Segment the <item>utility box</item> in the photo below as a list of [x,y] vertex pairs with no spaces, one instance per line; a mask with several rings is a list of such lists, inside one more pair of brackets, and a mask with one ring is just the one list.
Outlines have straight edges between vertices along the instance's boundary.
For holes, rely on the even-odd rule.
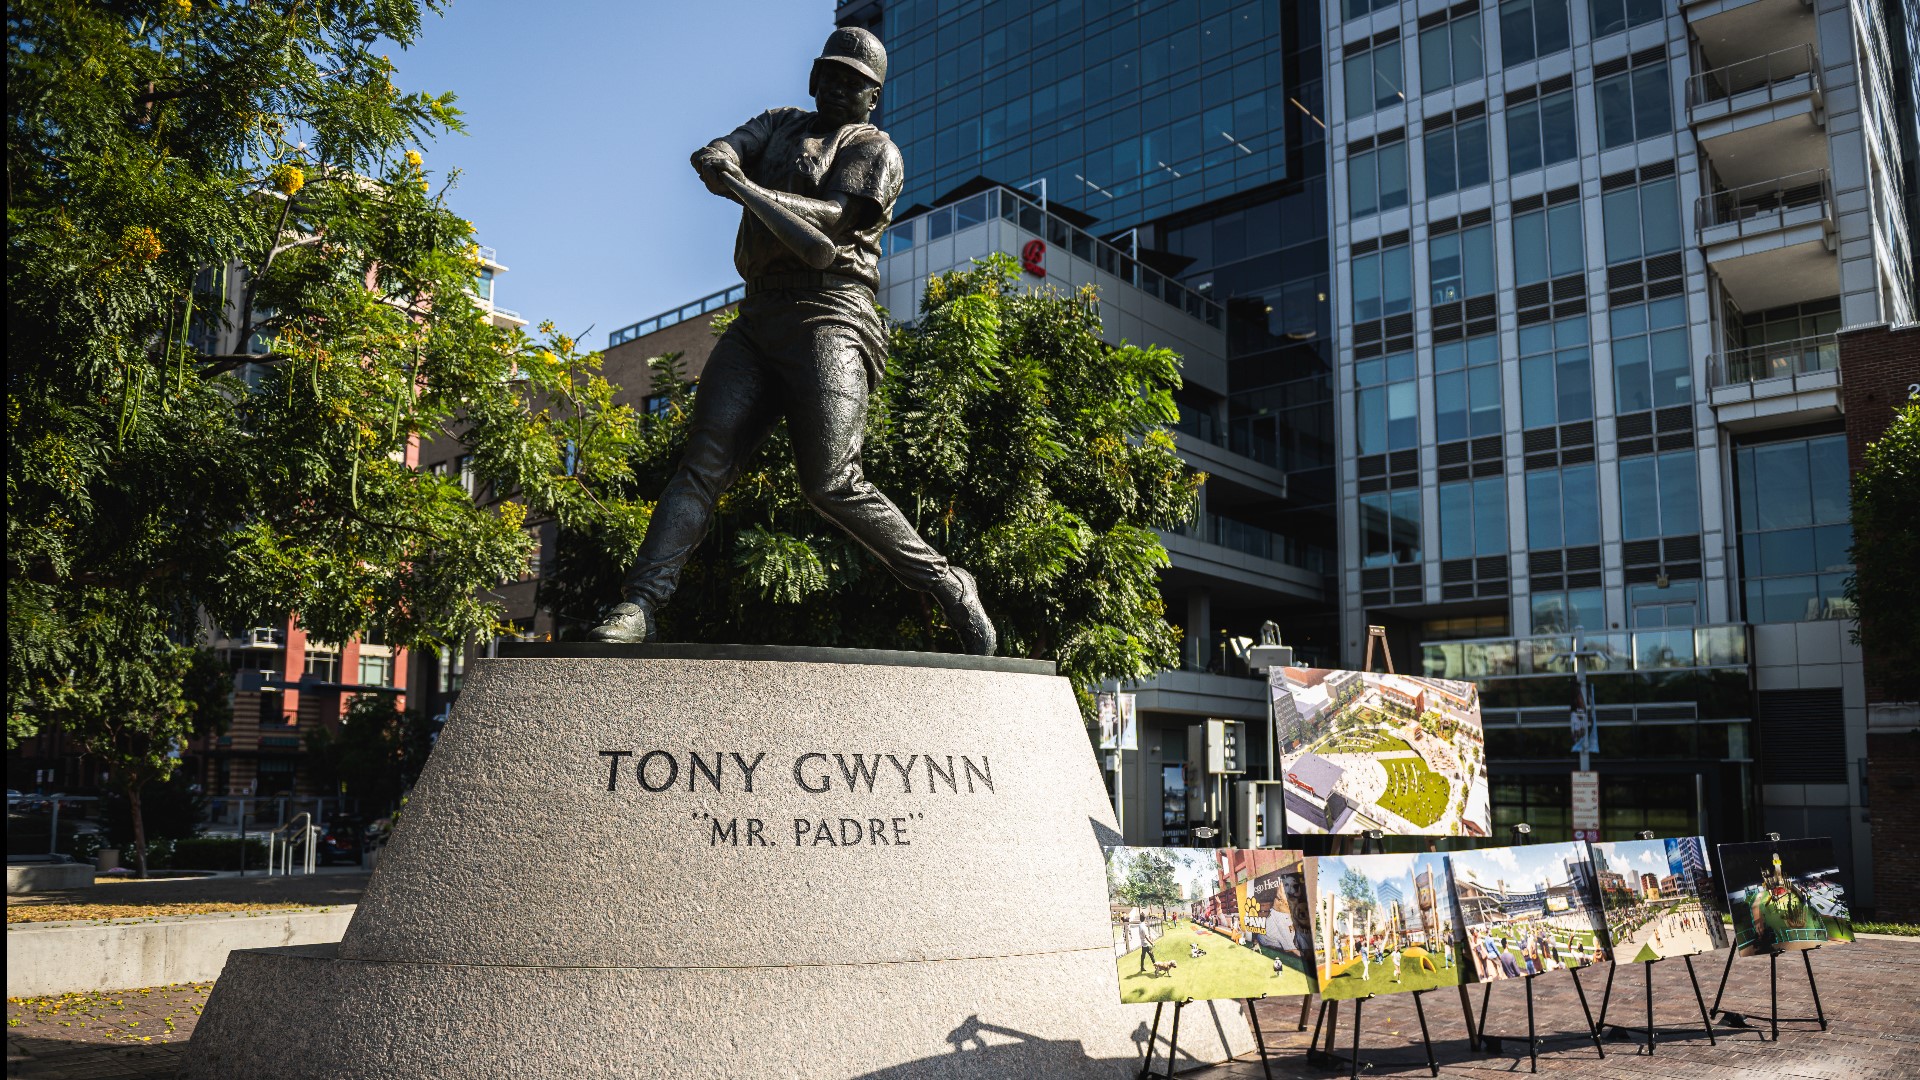
[[1206,723],[1207,772],[1214,775],[1232,775],[1245,773],[1246,745],[1246,724],[1240,721],[1209,719]]
[[1239,781],[1234,786],[1234,845],[1238,847],[1255,848],[1285,847],[1283,783],[1274,781]]

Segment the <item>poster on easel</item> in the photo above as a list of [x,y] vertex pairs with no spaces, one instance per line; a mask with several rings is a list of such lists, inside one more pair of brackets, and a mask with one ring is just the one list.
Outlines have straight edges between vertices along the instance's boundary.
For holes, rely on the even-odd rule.
[[1449,853],[1449,863],[1468,955],[1480,981],[1496,981],[1583,967],[1610,959],[1611,950],[1586,844],[1570,842],[1482,849]]
[[1625,964],[1707,953],[1727,946],[1721,899],[1707,859],[1704,837],[1691,837],[1592,843],[1590,847],[1595,882],[1600,892],[1608,934],[1616,958]]
[[1719,845],[1720,870],[1733,927],[1734,949],[1738,955],[1759,955],[1853,941],[1850,911],[1839,878],[1840,873],[1831,838],[1825,837]]
[[1489,794],[1485,763],[1485,745],[1478,688],[1467,682],[1347,670],[1286,667],[1271,670],[1269,684],[1276,743],[1280,751],[1287,830],[1294,834],[1362,834],[1375,829],[1387,835],[1488,836],[1490,827]]
[[1306,859],[1307,890],[1311,899],[1314,970],[1319,991],[1326,1000],[1349,1000],[1378,994],[1430,990],[1474,981],[1460,948],[1460,918],[1448,886],[1447,855],[1436,853],[1325,856]]
[[1104,847],[1109,893],[1109,912],[1120,1002],[1130,1003],[1296,996],[1312,993],[1311,941],[1301,852],[1275,849],[1124,847]]

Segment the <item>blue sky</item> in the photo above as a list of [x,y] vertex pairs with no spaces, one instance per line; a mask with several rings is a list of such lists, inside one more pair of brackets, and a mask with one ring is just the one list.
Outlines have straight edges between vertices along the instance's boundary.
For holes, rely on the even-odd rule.
[[583,340],[588,347],[604,348],[608,332],[734,284],[732,241],[739,208],[705,192],[686,161],[694,149],[766,107],[810,104],[805,93],[810,62],[832,29],[832,0],[715,0],[684,4],[454,0],[444,17],[427,16],[421,39],[412,49],[392,54],[402,90],[456,93],[469,131],[423,148],[429,172],[463,171],[450,202],[510,269],[499,281],[497,302],[537,322],[549,318]]

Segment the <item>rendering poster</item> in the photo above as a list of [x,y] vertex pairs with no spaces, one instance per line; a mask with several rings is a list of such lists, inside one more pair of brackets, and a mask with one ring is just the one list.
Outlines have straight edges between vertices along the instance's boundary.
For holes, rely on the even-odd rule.
[[1605,913],[1607,934],[1615,958],[1621,963],[1640,962],[1704,953],[1726,946],[1719,891],[1712,878],[1702,837],[1595,843],[1590,846],[1591,863]]
[[1114,953],[1121,1002],[1132,1003],[1306,995],[1312,992],[1311,947],[1301,853],[1293,850],[1131,847],[1106,847],[1105,852]]
[[1564,968],[1577,968],[1610,959],[1593,867],[1584,843],[1571,842],[1450,852],[1453,887],[1466,937],[1465,945],[1479,980],[1490,981],[1540,974]]
[[1830,837],[1719,845],[1719,862],[1733,925],[1735,950],[1743,956],[1811,948],[1832,942],[1853,941],[1851,922]]
[[1397,835],[1489,836],[1489,799],[1478,688],[1467,682],[1330,669],[1274,668],[1269,679],[1276,738],[1282,757],[1287,829],[1300,834],[1358,834],[1374,829]]
[[1459,917],[1448,886],[1447,854],[1422,853],[1318,857],[1307,860],[1307,888],[1312,900],[1312,936],[1317,983],[1324,999],[1345,1000],[1370,995],[1456,986],[1473,978],[1459,950]]

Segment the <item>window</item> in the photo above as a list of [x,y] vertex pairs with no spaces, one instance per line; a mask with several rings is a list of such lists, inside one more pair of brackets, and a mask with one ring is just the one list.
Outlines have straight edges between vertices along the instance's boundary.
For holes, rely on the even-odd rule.
[[1521,327],[1519,335],[1523,427],[1531,429],[1593,418],[1593,411],[1587,321],[1583,315],[1548,324]]
[[1663,14],[1661,0],[1589,0],[1592,34],[1595,39],[1635,26],[1660,19]]
[[1669,177],[1606,192],[1601,196],[1607,261],[1610,265],[1679,249],[1682,243],[1676,180]]
[[1398,0],[1342,0],[1343,20],[1351,20],[1378,10],[1382,10],[1397,5]]
[[1524,214],[1516,214],[1512,220],[1515,276],[1517,285],[1532,284],[1581,271],[1584,267],[1581,207],[1576,201]]
[[1667,65],[1663,62],[1635,68],[1617,75],[1596,80],[1595,89],[1602,149],[1611,149],[1669,132],[1673,129],[1673,105]]
[[1414,355],[1410,352],[1354,362],[1358,442],[1358,452],[1363,455],[1415,448],[1418,440],[1418,415]]
[[1607,627],[1603,590],[1595,588],[1541,593],[1534,593],[1531,597],[1532,634],[1568,633],[1577,627],[1591,631],[1603,630]]
[[1688,450],[1621,459],[1619,469],[1622,539],[1628,541],[1698,533],[1700,529],[1700,510],[1695,451]]
[[371,655],[363,651],[359,656],[358,667],[358,683],[362,685],[379,686],[392,686],[393,666],[393,658],[389,655]]
[[1475,13],[1420,31],[1419,41],[1422,93],[1430,93],[1472,79],[1481,77],[1484,73],[1483,46],[1479,14]]
[[1377,320],[1385,316],[1410,312],[1412,308],[1412,289],[1409,245],[1400,245],[1395,247],[1354,257],[1351,263],[1353,318],[1357,321]]
[[1377,566],[1418,563],[1420,557],[1420,495],[1417,490],[1365,494],[1360,497],[1360,511],[1363,566]]
[[1507,0],[1500,7],[1503,66],[1510,67],[1567,49],[1570,45],[1570,29],[1567,0]]
[[1185,769],[1182,764],[1162,764],[1162,843],[1171,847],[1186,844],[1188,835],[1187,808],[1187,790]]
[[1394,141],[1363,152],[1349,154],[1348,161],[1350,219],[1408,205],[1408,185],[1405,141]]
[[1401,66],[1401,48],[1399,40],[1393,40],[1346,58],[1344,68],[1346,107],[1346,118],[1352,119],[1370,114],[1380,109],[1404,100]]
[[1699,622],[1700,587],[1698,581],[1679,581],[1663,587],[1657,584],[1642,584],[1628,587],[1628,604],[1632,628],[1637,629],[1659,629],[1669,627],[1691,627]]
[[1615,412],[1624,413],[1691,403],[1692,399],[1691,365],[1684,297],[1672,297],[1648,303],[1614,308],[1610,314],[1616,395]]
[[455,462],[461,488],[471,497],[476,495],[478,486],[473,455],[460,455]]
[[1596,468],[1592,463],[1526,472],[1525,479],[1528,547],[1535,550],[1594,545],[1600,544],[1599,511]]
[[329,645],[315,645],[310,643],[305,651],[304,662],[304,673],[307,678],[322,682],[337,682],[339,675],[339,655],[337,649]]
[[1457,301],[1466,297],[1490,294],[1495,291],[1495,269],[1493,251],[1492,226],[1488,224],[1433,237],[1429,242],[1431,296],[1434,304]]
[[1516,174],[1574,159],[1578,153],[1578,144],[1574,92],[1570,89],[1539,97],[1521,104],[1508,106],[1507,145],[1510,173]]
[[1489,182],[1486,120],[1483,116],[1428,131],[1424,137],[1427,194],[1431,197]]
[[477,298],[484,302],[492,303],[494,295],[494,280],[495,274],[494,269],[482,267],[476,276],[474,291]]
[[1434,346],[1436,416],[1438,441],[1444,442],[1499,433],[1501,429],[1501,393],[1498,343],[1494,335],[1486,335]]
[[463,684],[465,655],[464,648],[454,648],[442,646],[438,651],[439,691],[444,694],[459,692]]
[[1735,456],[1742,573],[1748,622],[1776,622],[1855,617],[1844,595],[1845,579],[1851,571],[1848,484],[1845,436],[1839,434],[1739,448]]
[[1502,554],[1507,550],[1505,477],[1497,476],[1439,485],[1439,507],[1441,538],[1441,559],[1450,559]]

